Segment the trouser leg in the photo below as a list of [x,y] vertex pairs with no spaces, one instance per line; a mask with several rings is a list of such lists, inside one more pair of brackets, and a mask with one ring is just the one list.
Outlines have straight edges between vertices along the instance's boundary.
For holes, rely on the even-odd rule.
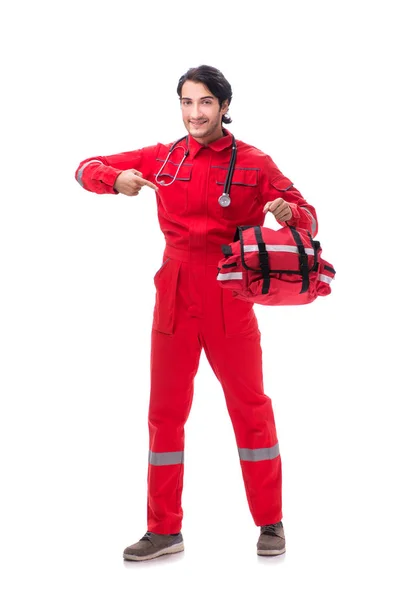
[[[246,493],[250,510],[256,525],[262,525],[279,522],[282,517],[282,484],[281,461],[271,399],[263,392],[262,353],[260,342],[260,333],[254,316],[251,317],[252,325],[245,331],[246,323],[242,321],[243,332],[226,337],[226,329],[230,315],[222,311],[220,317],[217,309],[213,314],[204,333],[203,344],[208,360],[223,388],[227,406],[235,434]],[[237,318],[241,319],[240,311],[245,310],[239,305]]]
[[198,367],[201,350],[196,319],[190,318],[185,307],[187,295],[185,287],[186,277],[183,273],[177,290],[173,334],[162,333],[153,328],[152,333],[151,358],[151,387],[149,409],[149,438],[148,495],[147,507],[148,531],[160,534],[178,533],[181,529],[183,513],[181,502],[184,468],[184,426],[190,413],[194,389],[194,380]]

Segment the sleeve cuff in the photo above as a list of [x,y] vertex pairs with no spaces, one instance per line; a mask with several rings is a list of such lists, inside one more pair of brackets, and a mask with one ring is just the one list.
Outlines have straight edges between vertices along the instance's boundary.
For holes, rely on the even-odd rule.
[[110,192],[114,194],[118,194],[118,192],[114,189],[114,185],[117,178],[122,171],[109,166],[105,166],[104,169],[101,174],[101,181],[106,185],[111,187],[112,188],[112,192]]
[[286,224],[295,227],[297,226],[300,219],[300,214],[297,206],[295,203],[287,202],[290,207],[292,213],[292,217],[290,220],[286,221],[279,221],[277,222],[283,226]]

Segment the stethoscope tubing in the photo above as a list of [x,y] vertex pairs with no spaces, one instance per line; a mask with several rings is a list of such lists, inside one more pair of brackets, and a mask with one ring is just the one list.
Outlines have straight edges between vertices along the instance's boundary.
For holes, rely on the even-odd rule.
[[[164,187],[167,187],[173,183],[176,179],[180,169],[184,161],[189,153],[188,140],[188,136],[184,136],[178,140],[172,145],[166,158],[155,178],[156,183]],[[161,180],[159,182],[158,178],[163,175],[161,173],[164,167],[165,166],[177,145],[180,142],[186,138],[186,150],[184,150],[184,154],[182,159],[178,166],[176,173],[174,177],[171,182],[167,183]]]
[[[188,136],[184,136],[177,140],[171,147],[167,156],[155,178],[156,183],[164,187],[171,185],[176,179],[179,173],[181,167],[186,158],[189,154]],[[177,168],[175,175],[171,182],[166,183],[158,179],[163,176],[162,171],[177,145],[186,138],[186,150],[182,147],[184,151],[183,157]],[[229,205],[231,201],[229,194],[233,176],[237,153],[237,149],[236,140],[232,134],[232,149],[228,173],[224,185],[224,190],[218,201],[220,205],[224,207]]]
[[234,168],[236,161],[237,150],[236,141],[233,135],[232,138],[232,150],[229,168],[228,170],[228,174],[225,182],[224,189],[224,194],[225,194],[229,195],[230,187],[231,187],[234,170]]

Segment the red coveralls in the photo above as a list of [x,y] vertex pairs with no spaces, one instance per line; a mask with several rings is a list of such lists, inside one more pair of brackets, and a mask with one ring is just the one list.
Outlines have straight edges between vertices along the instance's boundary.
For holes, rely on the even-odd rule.
[[[184,464],[184,426],[189,416],[194,390],[194,381],[202,349],[222,386],[234,430],[249,508],[256,526],[275,523],[281,520],[281,462],[271,400],[264,392],[260,335],[252,304],[235,299],[230,291],[223,290],[217,282],[217,263],[222,258],[221,245],[232,242],[237,225],[264,225],[263,208],[266,202],[282,197],[290,203],[293,216],[288,224],[308,229],[314,236],[318,228],[315,211],[279,170],[271,158],[256,148],[237,140],[237,158],[230,193],[231,205],[223,208],[217,203],[224,186],[231,154],[232,135],[224,128],[224,136],[205,147],[189,135],[189,153],[172,185],[165,187],[158,185],[157,201],[159,222],[166,239],[163,263],[154,278],[156,294],[152,332],[151,359],[151,388],[149,408],[148,531],[160,534],[178,533],[181,529],[183,513],[181,505]],[[75,176],[84,189],[94,192],[114,194],[113,184],[121,171],[133,168],[142,172],[144,178],[153,182],[172,144],[160,144],[116,155],[91,157],[80,163]],[[162,179],[168,183],[175,175],[184,151],[177,147],[164,167]],[[184,140],[178,145],[187,148]]]

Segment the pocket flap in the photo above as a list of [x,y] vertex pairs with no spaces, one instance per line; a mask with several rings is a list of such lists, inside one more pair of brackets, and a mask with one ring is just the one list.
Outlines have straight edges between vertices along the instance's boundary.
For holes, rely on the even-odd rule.
[[[171,161],[167,161],[162,170],[159,177],[166,177],[167,181],[174,179],[176,175],[176,180],[181,181],[189,181],[191,178],[191,174],[192,166],[184,163],[179,168],[179,164]],[[164,161],[161,161],[161,159],[157,159],[157,166],[158,164],[160,169]],[[156,176],[156,173],[153,175]]]
[[277,190],[282,192],[287,191],[292,187],[293,187],[293,183],[286,177],[282,175],[279,176],[272,181],[271,180],[271,185]]
[[[256,187],[258,184],[258,179],[259,169],[247,168],[235,168],[234,171],[232,181],[232,185],[240,185]],[[216,175],[216,183],[224,186],[228,173],[228,167],[215,167]]]

